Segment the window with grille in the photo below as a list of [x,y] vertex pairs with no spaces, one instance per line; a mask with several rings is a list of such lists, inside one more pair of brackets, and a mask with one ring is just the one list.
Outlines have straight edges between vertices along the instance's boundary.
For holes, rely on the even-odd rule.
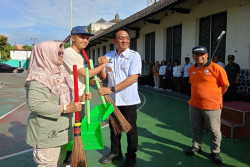
[[110,44],[110,51],[114,50],[114,44]]
[[[222,12],[224,13],[221,13],[205,17],[200,19],[200,24],[199,41],[199,45],[207,47],[210,57],[213,54],[218,43],[217,40],[218,36],[220,35],[222,31],[226,31],[227,17],[227,12]],[[225,62],[225,54],[226,40],[226,36],[225,34],[219,45],[215,54],[214,55],[220,56],[220,58],[221,62]]]
[[99,58],[100,54],[100,48],[98,48],[97,51],[97,55]]
[[106,53],[106,46],[103,46],[103,55],[107,54]]
[[95,64],[95,48],[94,50],[93,48],[92,53],[93,64]]
[[167,28],[167,31],[166,36],[167,34],[166,41],[166,60],[169,59],[172,63],[174,60],[178,60],[180,64],[181,62],[181,54],[182,36],[182,25],[178,25],[171,27]]
[[152,60],[150,59],[155,59],[155,32],[151,32],[153,33],[149,33],[145,35],[145,61],[149,62]]
[[135,50],[133,51],[137,51],[137,38],[135,37],[136,38],[131,38],[130,41],[130,49]]

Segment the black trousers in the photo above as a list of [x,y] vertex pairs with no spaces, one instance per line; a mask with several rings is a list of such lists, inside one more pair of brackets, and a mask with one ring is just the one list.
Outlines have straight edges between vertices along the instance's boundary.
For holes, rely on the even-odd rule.
[[[137,116],[136,105],[132,105],[128,106],[120,106],[118,107],[121,112],[130,124],[132,127],[132,128],[127,134],[126,132],[127,138],[127,152],[125,155],[127,159],[132,159],[136,158],[136,154],[138,146],[138,135],[136,122],[137,120]],[[115,135],[111,123],[109,122],[111,137],[111,153],[116,154],[118,154],[122,152],[121,149],[121,134],[119,135]]]
[[[159,75],[160,82],[159,80],[160,84],[160,86],[159,87],[163,89],[165,89],[166,81],[165,76],[163,75]],[[163,80],[163,78],[164,78],[164,79]]]
[[181,77],[173,77],[174,86],[175,88],[175,92],[180,93],[182,88],[182,84],[181,86],[182,82],[182,81]]
[[237,99],[236,95],[237,97],[236,87],[236,83],[230,83],[230,86],[229,86],[227,91],[226,92],[223,97],[224,99],[224,101],[233,101]]
[[191,94],[191,86],[189,82],[189,77],[183,77],[182,80],[182,85],[183,93],[190,96]]

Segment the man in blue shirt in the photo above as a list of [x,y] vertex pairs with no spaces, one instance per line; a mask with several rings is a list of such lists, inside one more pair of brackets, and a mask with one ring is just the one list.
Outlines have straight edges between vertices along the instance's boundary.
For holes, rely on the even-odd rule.
[[[138,77],[141,73],[141,58],[138,52],[129,49],[130,42],[130,38],[128,33],[126,29],[118,29],[113,35],[112,41],[116,46],[116,51],[111,51],[105,55],[109,61],[105,71],[104,69],[99,75],[100,79],[105,79],[108,75],[108,87],[104,87],[99,89],[99,95],[105,95],[109,94],[121,112],[133,128],[127,133],[127,141],[128,143],[126,156],[126,160],[123,166],[126,167],[134,166],[136,162],[136,153],[138,145],[138,136],[137,127],[136,123],[137,117],[136,105],[140,103],[140,100],[138,92],[138,86],[137,81]],[[100,160],[101,163],[106,164],[118,159],[122,159],[121,144],[121,135],[115,135],[111,123],[109,123],[110,127],[111,137],[111,152]]]

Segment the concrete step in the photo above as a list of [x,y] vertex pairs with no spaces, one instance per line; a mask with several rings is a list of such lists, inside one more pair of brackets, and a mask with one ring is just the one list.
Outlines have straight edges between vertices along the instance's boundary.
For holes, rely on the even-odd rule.
[[223,107],[221,117],[221,119],[233,121],[231,122],[237,122],[241,124],[244,124],[244,121],[245,111],[242,111],[240,110],[227,107]]
[[221,131],[223,136],[233,139],[240,138],[246,138],[250,137],[250,126],[249,124],[247,125],[242,124],[228,120],[223,120],[222,118],[221,123]]
[[234,121],[221,119],[221,131],[223,136],[227,137],[232,139],[236,137],[234,135],[235,133],[235,127],[243,127],[244,125],[244,124],[237,122]]

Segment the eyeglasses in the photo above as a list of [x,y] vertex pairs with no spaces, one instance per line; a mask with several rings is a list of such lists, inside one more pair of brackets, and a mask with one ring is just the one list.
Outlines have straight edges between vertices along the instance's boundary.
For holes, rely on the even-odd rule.
[[64,54],[64,52],[58,52],[58,56],[60,56]]
[[128,36],[126,37],[117,37],[116,39],[121,41],[125,40],[129,41],[130,39]]

